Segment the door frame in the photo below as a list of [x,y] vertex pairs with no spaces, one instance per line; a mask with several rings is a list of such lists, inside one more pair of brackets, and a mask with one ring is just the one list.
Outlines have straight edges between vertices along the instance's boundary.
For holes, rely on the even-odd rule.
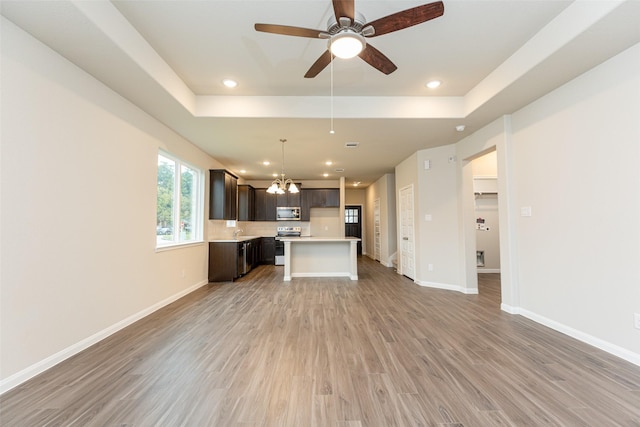
[[[363,205],[359,204],[349,204],[344,206],[345,212],[346,217],[346,210],[349,209],[354,209],[354,208],[358,210],[358,216],[359,220],[358,222],[360,230],[360,234],[359,238],[361,239],[358,243],[358,255],[362,255],[363,247],[363,238],[365,229],[364,228],[364,218],[363,213],[364,209]],[[347,225],[345,221],[345,229]],[[346,235],[346,228],[345,230],[345,237]]]
[[[408,185],[400,188],[398,192],[398,222],[399,226],[398,245],[399,256],[398,269],[398,273],[403,275],[415,281],[416,271],[416,259],[415,224],[415,193],[413,184]],[[411,243],[413,247],[412,250],[413,277],[407,276],[404,271],[402,259],[403,255],[403,232],[402,234],[403,226],[403,218],[402,211],[403,207],[402,200],[402,192],[410,189],[412,200],[412,219],[411,223],[412,235]]]

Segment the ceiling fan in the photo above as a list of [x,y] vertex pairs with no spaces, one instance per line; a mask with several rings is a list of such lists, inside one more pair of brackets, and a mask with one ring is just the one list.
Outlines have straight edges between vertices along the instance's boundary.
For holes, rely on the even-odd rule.
[[398,12],[367,23],[364,16],[359,13],[355,12],[354,0],[332,0],[334,15],[329,19],[326,31],[292,26],[256,23],[255,30],[269,33],[310,38],[328,39],[328,48],[316,61],[303,77],[308,78],[316,77],[335,57],[350,58],[357,55],[373,67],[387,75],[395,71],[397,67],[392,61],[366,41],[365,38],[376,37],[416,25],[441,16],[444,12],[444,6],[442,1],[433,2]]

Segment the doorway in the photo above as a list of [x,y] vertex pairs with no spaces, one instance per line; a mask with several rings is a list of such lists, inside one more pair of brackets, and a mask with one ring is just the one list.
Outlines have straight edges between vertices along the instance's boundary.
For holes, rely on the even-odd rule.
[[415,281],[415,261],[414,238],[414,195],[413,184],[401,189],[399,193],[400,197],[400,228],[401,234],[400,257],[400,273],[409,278]]
[[[345,237],[356,237],[362,239],[362,206],[350,205],[345,207]],[[362,241],[360,240],[357,244],[357,254],[358,256],[362,255]]]
[[497,151],[493,150],[472,160],[471,165],[473,177],[476,256],[476,269],[478,277],[478,291],[482,292],[488,288],[485,286],[480,286],[480,283],[500,283],[500,248],[498,200],[497,169]]

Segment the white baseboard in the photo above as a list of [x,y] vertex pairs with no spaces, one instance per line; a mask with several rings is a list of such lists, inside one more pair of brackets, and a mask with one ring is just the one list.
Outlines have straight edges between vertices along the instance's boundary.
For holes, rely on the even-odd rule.
[[301,272],[299,273],[291,273],[291,278],[298,277],[303,278],[326,277],[351,277],[351,274],[348,272]]
[[464,294],[478,294],[478,288],[465,288],[461,286],[457,285],[445,284],[434,282],[428,282],[424,281],[414,280],[415,283],[421,286],[439,289],[449,290],[463,293]]
[[481,268],[477,268],[477,273],[499,273],[501,272],[500,269]]
[[207,280],[204,280],[145,309],[126,318],[107,328],[40,361],[0,381],[0,395],[16,387],[37,375],[49,369],[104,339],[143,318],[188,294],[207,284]]
[[519,307],[512,307],[502,303],[501,308],[502,310],[512,314],[518,314],[545,326],[569,336],[599,349],[623,359],[640,367],[640,355],[631,351],[583,332],[553,320]]

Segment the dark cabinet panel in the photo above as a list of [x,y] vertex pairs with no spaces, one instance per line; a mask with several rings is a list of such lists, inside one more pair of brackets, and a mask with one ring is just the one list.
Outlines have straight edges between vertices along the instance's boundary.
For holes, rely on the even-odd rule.
[[255,218],[255,190],[252,186],[248,185],[238,185],[238,220],[243,221],[253,221]]
[[258,238],[239,242],[209,242],[209,249],[208,282],[216,282],[231,281],[247,273],[262,262],[263,257],[262,238]]
[[233,220],[237,219],[237,177],[225,170],[210,170],[210,194],[209,219]]
[[340,207],[340,190],[338,189],[326,189],[325,192],[325,207]]
[[266,188],[255,188],[255,202],[254,221],[276,221],[276,196],[272,194],[266,192]]
[[264,264],[271,264],[271,265],[275,264],[275,238],[271,237],[263,237],[261,243],[261,247],[262,251],[261,256],[261,263]]
[[[301,192],[295,193],[291,193],[287,191],[286,193],[276,195],[277,207],[301,207]],[[296,186],[300,189],[302,184],[296,182]]]
[[239,276],[238,273],[238,244],[234,242],[209,242],[209,258],[208,281],[212,282],[231,281]]
[[309,221],[310,215],[310,208],[315,208],[340,207],[340,189],[306,189],[301,191],[301,220],[305,221]]
[[301,196],[301,205],[300,221],[310,221],[310,217],[311,199],[312,194],[311,190],[301,190],[300,194]]

